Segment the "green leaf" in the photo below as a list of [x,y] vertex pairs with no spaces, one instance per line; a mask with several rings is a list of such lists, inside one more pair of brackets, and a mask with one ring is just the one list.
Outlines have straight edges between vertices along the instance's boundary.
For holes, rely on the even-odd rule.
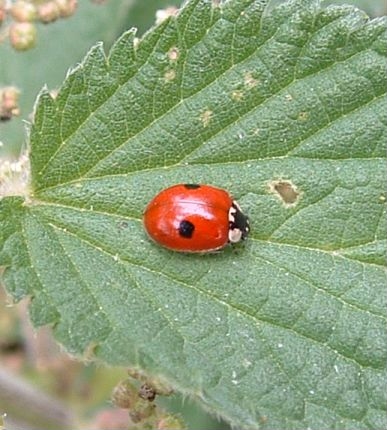
[[[207,408],[239,427],[251,429],[380,429],[386,427],[386,293],[386,199],[384,189],[386,174],[386,19],[369,20],[363,12],[349,6],[321,8],[316,1],[291,1],[268,12],[263,1],[231,0],[216,7],[210,0],[190,0],[180,14],[148,32],[134,48],[132,32],[123,34],[106,59],[100,44],[92,48],[83,62],[70,73],[54,101],[45,89],[40,94],[30,135],[31,147],[32,188],[28,200],[4,198],[0,203],[0,264],[7,266],[3,276],[9,292],[17,299],[31,294],[31,317],[36,325],[51,324],[57,338],[72,354],[92,350],[95,358],[111,364],[136,365],[161,376],[182,393],[198,398]],[[228,188],[251,218],[252,233],[244,248],[206,255],[186,255],[167,251],[150,242],[143,231],[141,219],[144,205],[162,188],[178,182],[202,182]]]

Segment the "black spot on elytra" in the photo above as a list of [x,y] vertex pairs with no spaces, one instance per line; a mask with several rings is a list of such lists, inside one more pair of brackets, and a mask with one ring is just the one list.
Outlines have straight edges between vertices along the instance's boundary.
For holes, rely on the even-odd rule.
[[184,220],[182,221],[181,221],[178,229],[179,235],[185,238],[191,238],[195,229],[195,228],[194,224],[189,221],[185,220]]
[[200,188],[200,185],[198,184],[184,184],[184,187],[188,189],[196,189]]

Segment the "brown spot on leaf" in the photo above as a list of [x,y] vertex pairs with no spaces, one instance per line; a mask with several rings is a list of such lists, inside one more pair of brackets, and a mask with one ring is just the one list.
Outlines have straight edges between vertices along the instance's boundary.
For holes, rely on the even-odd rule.
[[176,47],[172,47],[168,52],[168,57],[170,61],[175,61],[179,58],[180,54],[178,48]]
[[239,90],[236,90],[232,92],[232,99],[239,102],[240,101],[243,99],[244,95],[244,93],[243,92]]
[[207,127],[209,124],[213,115],[213,112],[209,109],[205,111],[200,115],[200,119],[204,127]]
[[305,121],[307,120],[309,116],[308,112],[303,111],[299,113],[298,118],[299,121]]
[[251,72],[247,72],[244,76],[244,82],[245,86],[249,89],[251,89],[257,86],[259,82],[259,80],[255,78]]
[[164,78],[166,82],[169,82],[174,80],[176,76],[176,72],[172,69],[168,70],[167,70],[164,75]]

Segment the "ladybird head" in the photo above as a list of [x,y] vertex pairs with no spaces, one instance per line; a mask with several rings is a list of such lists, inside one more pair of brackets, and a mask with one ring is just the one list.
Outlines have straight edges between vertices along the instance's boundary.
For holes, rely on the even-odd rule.
[[247,216],[243,214],[240,207],[236,201],[233,201],[232,205],[229,210],[229,239],[228,237],[230,243],[236,243],[241,240],[245,240],[250,232],[250,228],[249,221]]
[[190,183],[185,183],[187,184],[183,184],[184,188],[189,189],[187,190],[198,189],[202,186],[200,184]]

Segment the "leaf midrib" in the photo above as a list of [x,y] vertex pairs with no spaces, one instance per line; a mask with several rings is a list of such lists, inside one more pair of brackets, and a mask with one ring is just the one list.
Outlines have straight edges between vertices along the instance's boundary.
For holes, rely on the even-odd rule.
[[[380,267],[384,268],[385,266],[375,263],[368,262],[366,263],[349,256],[337,254],[341,251],[345,251],[349,249],[374,243],[379,240],[375,240],[371,242],[364,242],[346,247],[341,246],[331,250],[315,247],[280,241],[272,240],[271,236],[268,239],[263,240],[263,242],[278,245],[290,246],[296,248],[314,251],[329,255],[332,257],[337,257],[339,256],[344,259],[352,261],[356,261],[364,266],[373,265],[380,268]],[[40,200],[34,199],[34,206],[39,206],[43,207],[46,206],[50,207],[50,206],[59,208],[70,209],[82,213],[89,212],[95,214],[100,214],[105,216],[116,217],[120,219],[124,218],[128,220],[136,221],[141,223],[142,219],[134,216],[118,214],[114,212],[110,212],[82,207],[56,202],[58,201]],[[302,207],[297,211],[292,214],[292,216],[296,215],[302,210],[308,208],[324,199],[328,196],[326,194],[319,199],[310,203],[306,206]],[[87,178],[83,181],[95,180],[95,178]],[[291,218],[286,218],[284,222],[288,221]],[[254,238],[257,242],[262,240]],[[278,228],[282,227],[284,223],[282,223]],[[383,213],[379,216],[382,217]],[[121,176],[120,174],[115,176]],[[56,188],[57,186],[52,187]]]

